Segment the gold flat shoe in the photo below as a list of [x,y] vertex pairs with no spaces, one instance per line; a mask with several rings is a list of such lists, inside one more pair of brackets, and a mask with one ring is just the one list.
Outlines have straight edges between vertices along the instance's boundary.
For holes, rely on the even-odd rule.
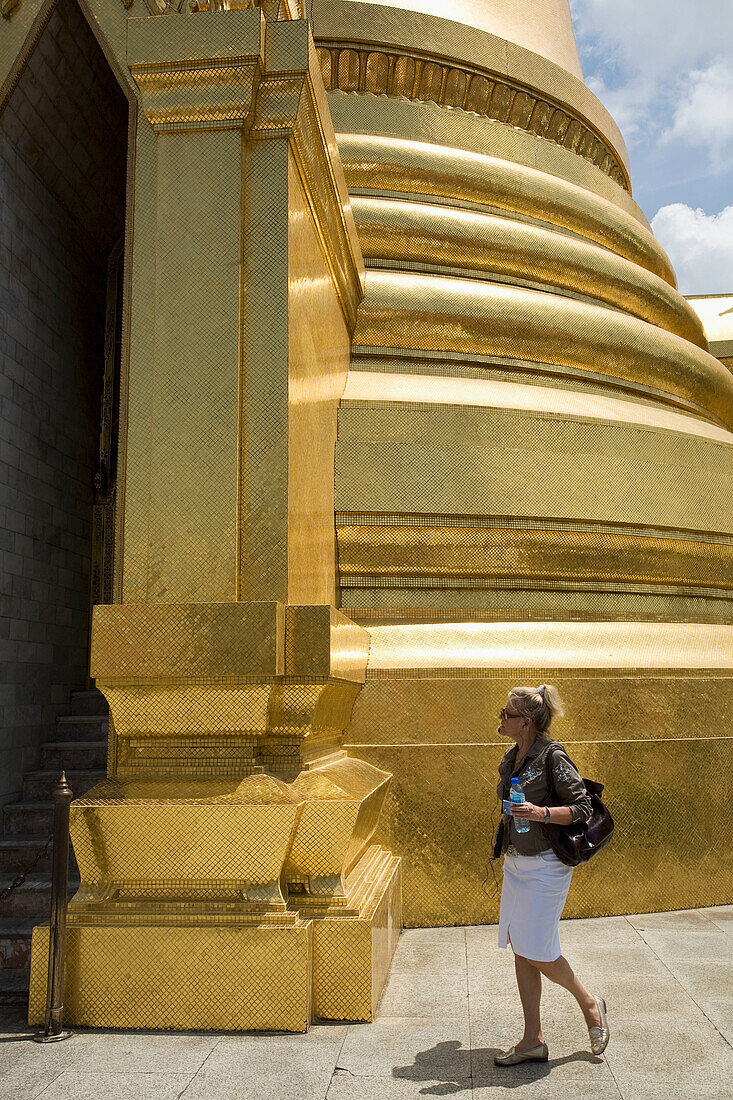
[[588,1028],[590,1040],[591,1050],[594,1055],[599,1055],[604,1052],[608,1044],[610,1036],[606,1013],[606,1004],[603,998],[593,995],[599,1011],[600,1019],[600,1026],[592,1026]]
[[515,1047],[510,1048],[509,1050],[501,1054],[494,1056],[494,1063],[498,1066],[511,1066],[526,1062],[548,1062],[548,1049],[546,1044],[542,1043],[525,1051],[518,1052]]

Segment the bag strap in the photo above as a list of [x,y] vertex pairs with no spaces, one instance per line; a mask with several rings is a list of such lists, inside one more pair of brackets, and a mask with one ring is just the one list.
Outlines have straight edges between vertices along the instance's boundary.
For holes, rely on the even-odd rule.
[[546,755],[545,762],[547,786],[549,794],[557,801],[558,793],[555,785],[553,767],[553,752],[555,748],[563,748],[556,742],[551,742]]

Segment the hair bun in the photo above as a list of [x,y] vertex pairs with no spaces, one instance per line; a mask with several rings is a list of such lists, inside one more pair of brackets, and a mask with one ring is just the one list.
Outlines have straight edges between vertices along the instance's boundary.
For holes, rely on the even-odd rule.
[[562,717],[564,710],[562,701],[556,687],[550,684],[543,684],[538,688],[531,686],[513,687],[508,695],[515,700],[520,714],[524,717],[531,719],[538,733],[546,732],[553,718]]

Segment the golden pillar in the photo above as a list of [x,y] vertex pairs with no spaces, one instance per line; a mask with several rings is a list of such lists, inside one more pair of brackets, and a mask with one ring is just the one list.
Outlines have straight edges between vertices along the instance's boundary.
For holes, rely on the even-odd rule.
[[497,920],[498,906],[488,869],[497,764],[506,747],[497,736],[497,713],[512,685],[556,682],[567,701],[567,717],[555,730],[585,774],[601,778],[618,825],[614,843],[598,861],[576,872],[567,912],[582,916],[722,903],[732,888],[716,800],[730,789],[731,738],[722,719],[731,703],[733,535],[733,387],[730,373],[709,353],[699,321],[675,288],[674,272],[631,194],[626,151],[616,124],[583,83],[567,3],[394,1],[314,0],[314,33],[367,270],[339,423],[336,463],[336,504],[342,610],[371,631],[370,663],[346,738],[353,751],[394,775],[380,838],[405,857],[405,923],[412,926]]
[[[111,705],[108,778],[72,805],[71,833],[83,883],[69,909],[66,1008],[69,1021],[96,1026],[306,1030],[313,1016],[368,1021],[376,1008],[401,925],[400,861],[372,839],[391,776],[369,763],[348,758],[340,744],[366,671],[369,634],[337,610],[333,470],[337,405],[345,384],[357,306],[363,292],[363,266],[310,29],[304,20],[266,21],[262,9],[201,11],[128,20],[125,59],[140,107],[132,165],[130,286],[124,487],[118,517],[121,603],[95,608],[90,671]],[[34,930],[30,1020],[42,1014],[46,928]]]

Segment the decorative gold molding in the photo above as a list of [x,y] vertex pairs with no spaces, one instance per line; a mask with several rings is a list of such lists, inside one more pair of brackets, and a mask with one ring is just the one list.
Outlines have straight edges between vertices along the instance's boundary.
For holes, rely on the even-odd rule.
[[[512,213],[548,223],[590,240],[651,271],[675,288],[677,283],[669,260],[641,217],[581,185],[507,158],[509,152],[487,147],[478,150],[469,143],[463,148],[460,132],[451,132],[449,144],[440,144],[389,136],[373,124],[374,133],[355,133],[349,120],[341,117],[337,128],[339,150],[350,192],[403,196],[414,198]],[[409,105],[385,97],[358,102],[359,109],[371,102],[372,107],[403,108]],[[472,124],[481,122],[475,117],[456,111],[445,114],[447,119]],[[631,205],[633,200],[608,180],[608,185]],[[341,97],[340,109],[355,102],[351,97]],[[577,167],[584,171],[587,165],[578,163]]]
[[[173,11],[181,14],[184,9],[185,0],[144,0],[146,6],[151,15],[157,15]],[[132,7],[134,0],[123,0],[124,7],[128,9]]]
[[233,39],[229,17],[174,22],[183,32],[163,45],[156,26],[146,19],[129,21],[128,65],[140,91],[143,111],[155,130],[198,130],[202,124],[225,127],[241,126],[254,141],[287,135],[323,247],[324,258],[330,268],[350,333],[355,328],[357,307],[363,293],[363,260],[353,249],[356,236],[345,182],[339,168],[337,181],[333,158],[337,143],[331,127],[312,38],[306,21],[285,19],[266,22],[266,6],[255,5],[252,13],[239,12],[243,21]]
[[677,334],[707,351],[707,343],[699,318],[685,300],[656,274],[598,244],[558,232],[543,224],[533,224],[490,211],[452,209],[444,204],[389,197],[352,195],[352,207],[366,263],[373,267],[399,267],[489,279],[506,278],[572,295],[579,295],[609,305]]
[[378,43],[339,42],[317,38],[316,44],[326,89],[406,98],[464,110],[522,129],[566,148],[592,163],[626,191],[630,192],[630,183],[622,164],[596,131],[566,106],[494,71],[464,64],[459,65],[449,59],[415,50],[382,49]]
[[374,270],[367,272],[366,288],[354,337],[354,347],[408,348],[413,350],[478,354],[547,363],[591,372],[654,388],[672,397],[698,405],[725,428],[733,427],[733,389],[729,372],[712,355],[686,340],[628,314],[556,294],[496,283],[411,272]]
[[634,536],[620,531],[614,534],[563,530],[523,530],[492,527],[340,525],[338,532],[340,579],[363,577],[369,584],[378,579],[412,578],[430,587],[438,578],[466,584],[478,579],[496,582],[522,579],[530,587],[535,580],[552,581],[580,580],[616,584],[620,582],[649,585],[699,586],[727,590],[733,589],[733,546],[686,539]]
[[438,527],[494,529],[527,531],[584,532],[598,536],[607,535],[625,535],[635,537],[665,539],[679,539],[697,543],[704,542],[733,548],[733,535],[707,530],[686,530],[682,528],[658,527],[652,525],[636,526],[626,523],[622,525],[595,521],[557,518],[549,519],[530,516],[510,515],[461,515],[445,513],[396,513],[336,511],[335,515],[337,527],[388,527],[431,528]]
[[340,743],[365,676],[369,649],[368,634],[331,607],[319,605],[285,607],[277,602],[96,606],[92,626],[91,664],[96,684],[108,699],[112,719],[108,773],[115,778],[196,779],[203,781],[246,776],[264,769],[289,782],[310,762],[340,752]]
[[[311,83],[306,75],[289,80],[276,78],[263,81],[256,98],[254,119],[249,134],[254,139],[271,136],[277,128],[288,133],[296,164],[323,248],[323,254],[337,289],[349,331],[353,332],[356,322],[357,308],[363,292],[361,258],[354,255],[349,229],[335,187],[320,187],[319,182],[333,176],[326,146],[323,141]],[[278,94],[289,90],[296,109],[292,117],[282,113],[278,119],[270,113]]]
[[683,629],[675,622],[526,622],[466,624],[460,622],[414,625],[394,624],[370,627],[371,648],[367,679],[398,674],[461,677],[477,673],[486,678],[492,671],[505,677],[509,668],[516,677],[519,668],[565,670],[561,675],[609,677],[617,670],[625,670],[628,675],[646,675],[672,668],[687,676],[726,669],[729,675],[733,667],[733,625],[690,623]]
[[[274,21],[280,19],[302,19],[302,7],[299,0],[143,0],[151,15],[199,13],[238,10],[248,10],[261,7],[267,19]],[[129,10],[134,5],[134,0],[122,0],[125,9]],[[2,4],[16,3],[20,0],[1,0]]]
[[174,24],[182,32],[165,41],[148,19],[134,19],[128,25],[128,65],[140,92],[141,104],[147,119],[155,129],[197,129],[203,124],[229,126],[243,125],[250,114],[263,67],[265,22],[261,15],[249,18],[242,13],[245,22],[237,26],[239,36],[234,50],[228,19],[213,18],[202,26],[202,21],[191,18]]

